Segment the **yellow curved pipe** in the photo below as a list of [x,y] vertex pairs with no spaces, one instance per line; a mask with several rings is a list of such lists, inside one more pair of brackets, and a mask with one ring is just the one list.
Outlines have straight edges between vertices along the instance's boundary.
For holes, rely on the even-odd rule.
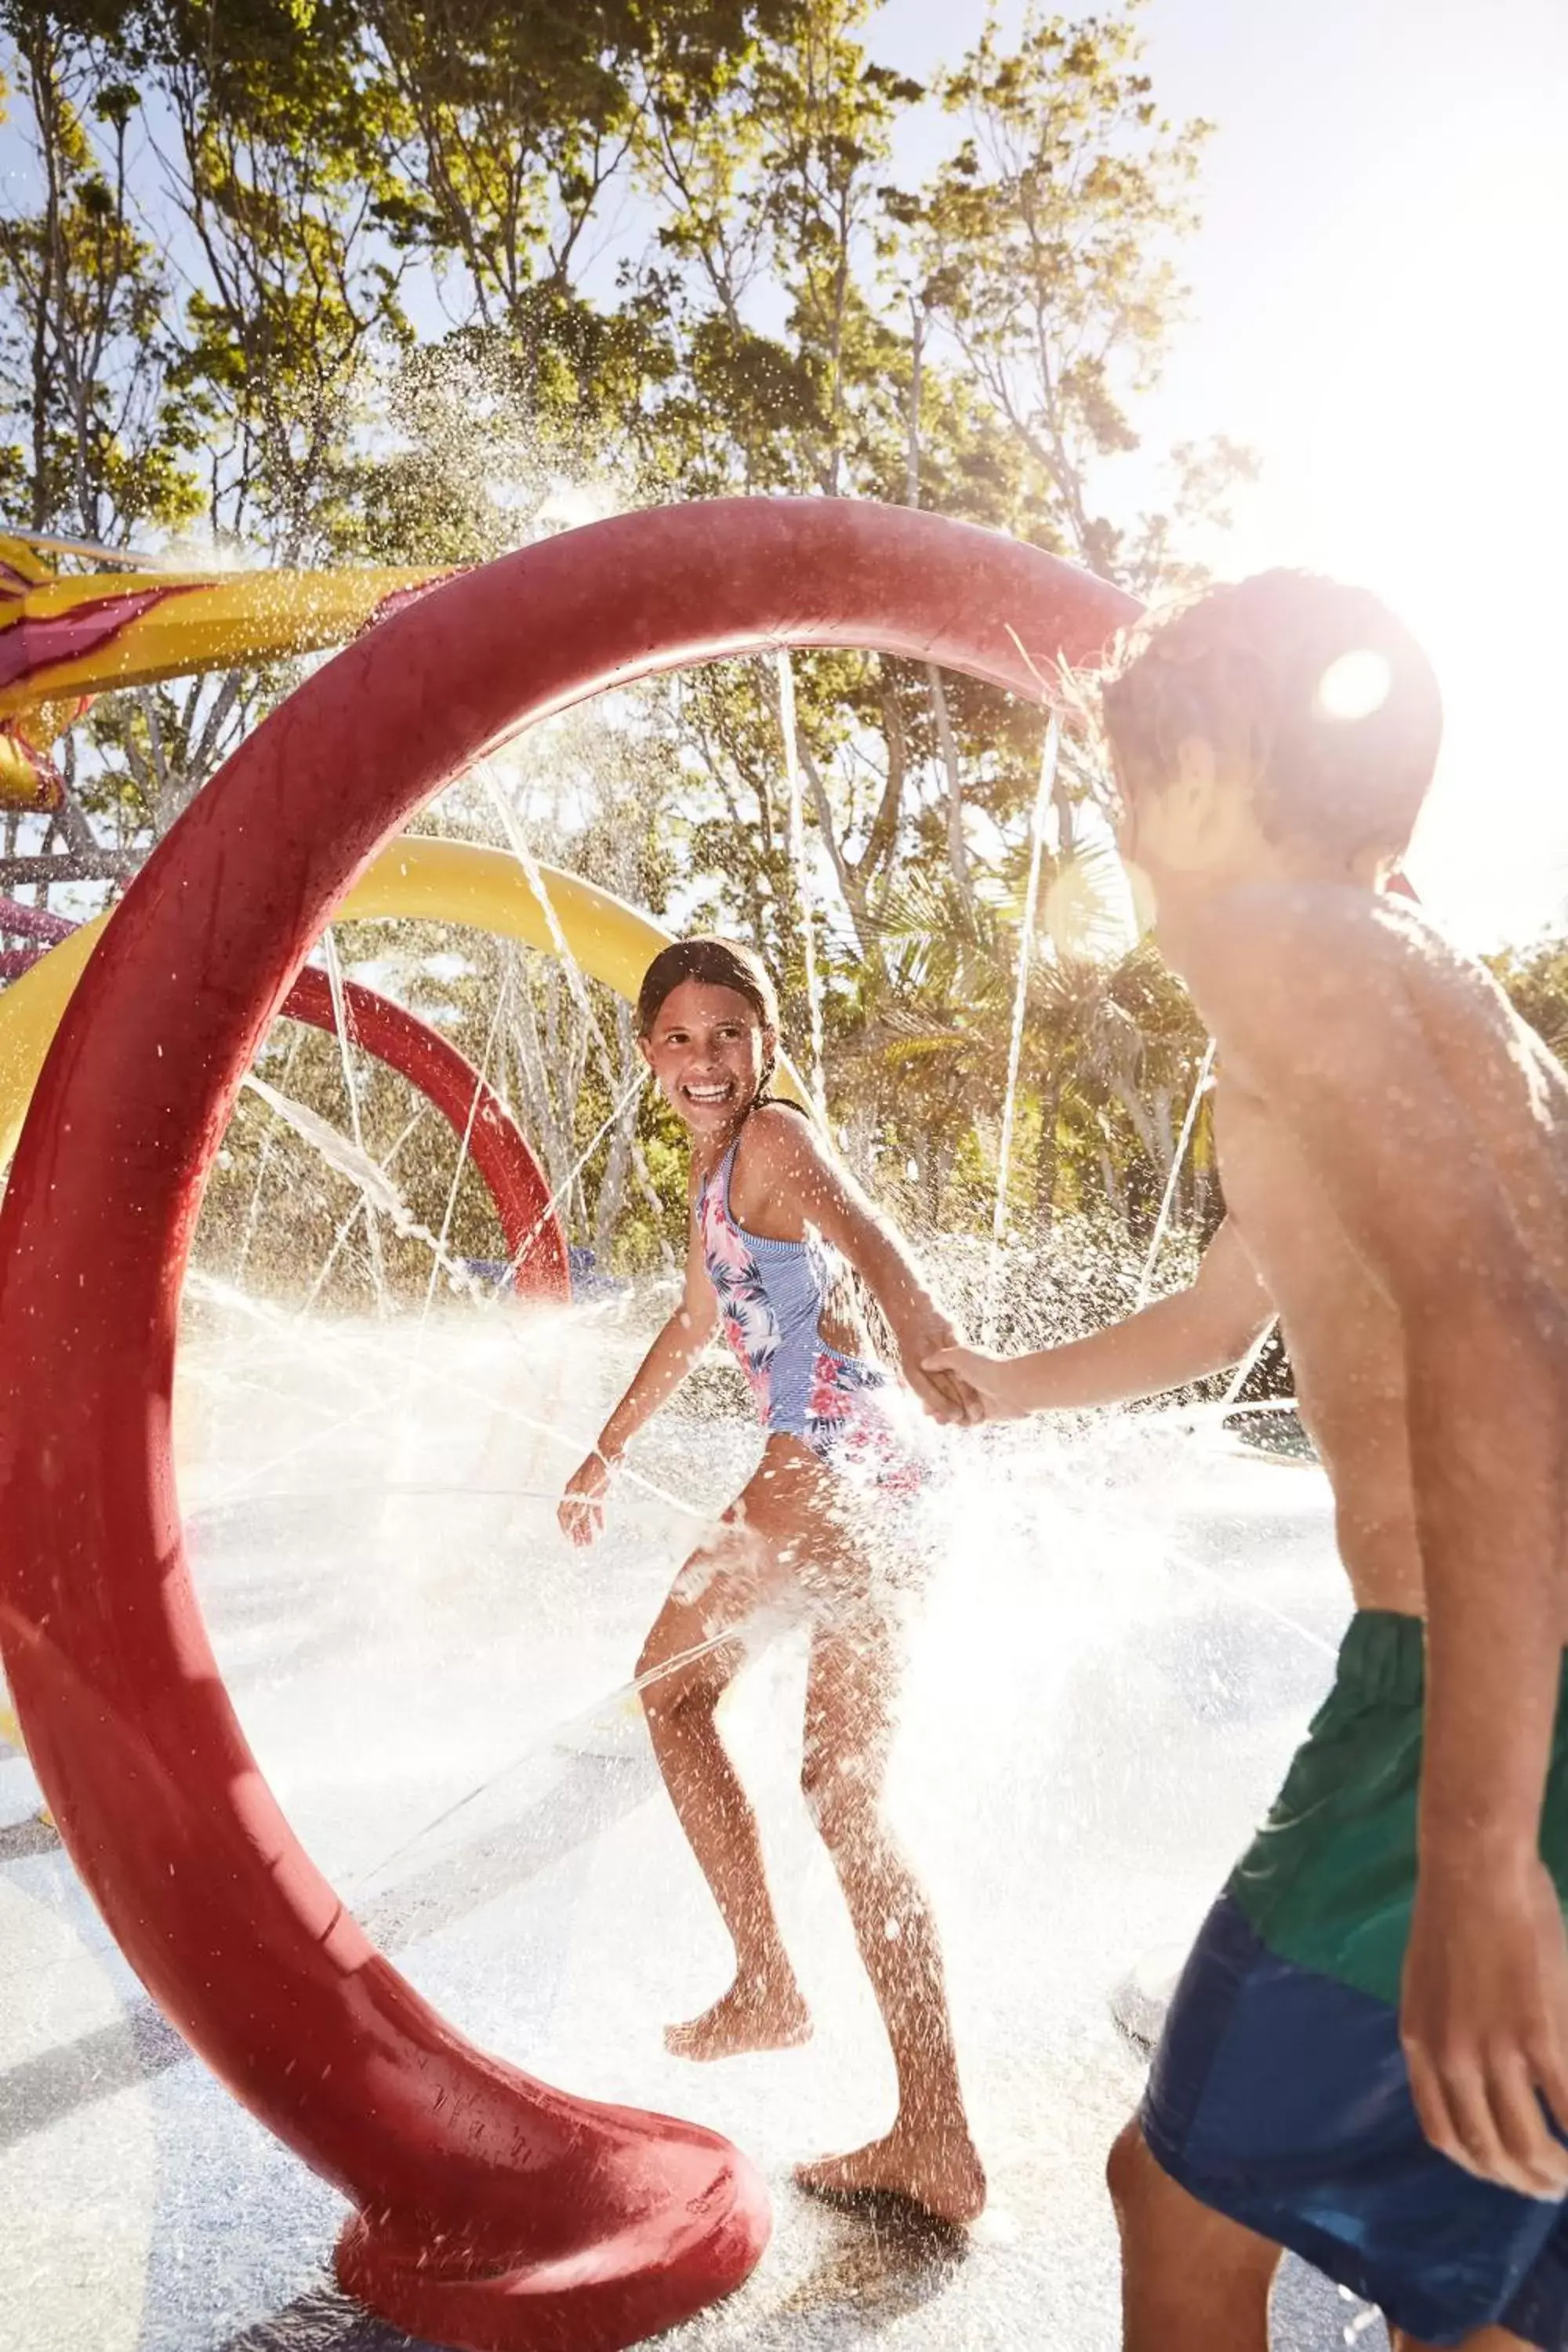
[[[424,836],[405,836],[382,852],[338,908],[335,919],[420,919],[493,932],[547,953],[564,946],[584,972],[634,1003],[647,965],[672,936],[646,915],[579,877],[545,866],[538,869],[549,908],[518,859],[496,848]],[[74,987],[112,914],[80,926],[0,994],[0,1167],[14,1154],[35,1085]],[[16,1716],[0,1701],[0,1735],[21,1751],[25,1748]],[[806,1098],[795,1072],[781,1056],[778,1082],[782,1090],[804,1104]]]
[[17,570],[7,542],[0,539],[0,719],[24,719],[41,705],[167,677],[325,649],[356,635],[391,604],[449,576],[449,572],[427,567],[353,568],[321,572],[115,572],[7,582],[2,574]]
[[[509,853],[476,845],[417,835],[403,837],[381,853],[338,908],[334,919],[421,919],[497,933],[544,952],[560,951],[548,910],[521,863]],[[0,1167],[10,1160],[48,1046],[93,947],[111,915],[83,924],[0,994]],[[564,946],[584,972],[634,1003],[647,962],[672,936],[646,915],[578,876],[542,866],[538,870]],[[781,1060],[780,1088],[803,1103],[805,1096],[794,1071]]]
[[48,747],[84,714],[93,696],[107,689],[324,649],[356,635],[404,599],[450,575],[441,569],[353,567],[329,572],[249,571],[234,572],[113,570],[63,579],[26,542],[0,534],[0,807],[49,810],[60,805],[64,785],[48,755]]

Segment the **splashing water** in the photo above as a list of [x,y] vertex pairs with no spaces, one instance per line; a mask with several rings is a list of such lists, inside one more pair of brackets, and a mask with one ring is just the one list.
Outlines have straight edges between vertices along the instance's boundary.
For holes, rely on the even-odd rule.
[[530,1248],[551,1217],[571,1199],[575,1183],[606,1137],[626,1116],[647,1083],[647,1073],[641,1069],[635,1071],[620,1095],[613,1100],[609,1111],[586,1141],[526,1233],[510,1265],[513,1275],[521,1266]]
[[350,1140],[313,1108],[289,1097],[250,1071],[243,1083],[280,1119],[358,1189],[364,1205],[405,1230],[413,1224],[412,1213],[386,1170],[364,1149],[362,1134]]
[[[617,1473],[604,1543],[577,1553],[556,1529],[554,1500],[670,1303],[669,1287],[645,1284],[605,1304],[527,1313],[495,1297],[355,1318],[287,1310],[197,1267],[189,1276],[174,1412],[179,1475],[195,1570],[226,1681],[260,1765],[302,1840],[422,1993],[500,2054],[597,2096],[689,2113],[735,2136],[778,2182],[776,2242],[750,2289],[679,2339],[691,2352],[784,2352],[897,2333],[907,2347],[1115,2352],[1114,2244],[1100,2186],[1103,2148],[1138,2094],[1138,2066],[1109,2021],[1109,1993],[1149,1944],[1186,1935],[1247,1834],[1319,1693],[1342,1606],[1326,1486],[1315,1469],[1246,1460],[1226,1447],[1215,1408],[998,1431],[947,1442],[944,1482],[923,1507],[923,1574],[905,1594],[909,1652],[889,1803],[931,1888],[944,1937],[965,2081],[998,2208],[965,2261],[801,2205],[784,2178],[793,2158],[868,2137],[889,2114],[886,2053],[832,1874],[799,1800],[802,1636],[787,1633],[748,1665],[723,1713],[724,1739],[759,1807],[787,1940],[800,1956],[819,2030],[812,2048],[729,2070],[684,2070],[664,2053],[658,2028],[721,1989],[726,1947],[645,1750],[583,1755],[577,1729],[636,1712],[638,1645],[677,1570],[747,1477],[759,1444],[731,1368],[705,1368]],[[208,2236],[213,2352],[269,2310],[281,2352],[331,2226],[316,2187],[237,2131],[223,2093],[187,2069],[158,2123],[146,2230],[171,2277]],[[441,1232],[414,1226],[391,1164],[366,1151],[349,1067],[349,1134],[259,1077],[252,1091],[357,1190],[354,1215],[416,1232],[456,1286],[469,1287]],[[127,2194],[153,2096],[138,2073],[83,2138],[57,2129],[37,2142],[61,2213]],[[132,2231],[102,2254],[116,2302],[138,2312],[142,2352],[194,2352],[188,2293],[163,2302]],[[1037,802],[995,1215],[983,1278],[995,1285],[1044,822]],[[97,1930],[62,1871],[47,1928],[95,1953]],[[89,2030],[68,1989],[56,1998],[67,2057],[46,2070],[51,2085],[79,2081],[71,2036]],[[231,2250],[234,2210],[263,2217],[241,2278]],[[30,2236],[19,2226],[0,2252],[2,2308]],[[1280,2352],[1327,2352],[1312,2307]],[[0,1947],[29,1952],[13,1902]],[[584,1155],[634,1101],[638,1074]],[[514,811],[503,830],[529,868]],[[110,2340],[101,2316],[73,2340]]]
[[[1184,1416],[1148,1414],[952,1439],[925,1519],[929,1569],[908,1600],[909,1660],[889,1804],[932,1892],[946,1948],[961,2061],[998,2210],[962,2262],[795,2200],[788,2163],[881,2129],[889,2110],[886,2053],[832,1876],[797,1790],[803,1659],[798,1633],[757,1656],[724,1706],[724,1738],[760,1811],[786,1939],[799,1956],[818,2027],[814,2045],[727,2070],[685,2070],[664,2053],[658,2030],[721,1988],[727,1951],[644,1747],[609,1759],[576,1751],[574,1730],[627,1705],[639,1643],[680,1562],[747,1475],[758,1442],[728,1366],[712,1370],[647,1431],[615,1486],[605,1541],[581,1554],[554,1528],[553,1497],[669,1300],[651,1286],[601,1307],[362,1318],[298,1318],[195,1271],[178,1370],[176,1434],[192,1561],[226,1684],[262,1769],[305,1844],[420,1992],[500,2054],[594,2095],[687,2113],[735,2136],[777,2181],[775,2246],[746,2294],[677,2339],[694,2352],[868,2343],[896,2316],[900,2344],[1115,2352],[1114,2242],[1100,2183],[1104,2147],[1138,2095],[1139,2066],[1109,2020],[1109,1994],[1149,1944],[1186,1935],[1247,1832],[1320,1690],[1340,1602],[1326,1487],[1316,1471],[1241,1460]],[[331,2231],[313,2183],[236,2129],[223,2093],[188,2068],[159,2133],[148,2230],[188,2263],[210,2231],[212,2298],[247,2296],[209,2339],[231,2341],[257,2309],[291,2312]],[[93,2137],[48,2137],[61,2210],[111,2162],[116,2200],[140,2178],[127,2122],[153,2095],[142,2086],[96,2108]],[[142,2341],[160,2352],[191,2344],[188,2295],[169,2305],[150,2272]],[[1328,2352],[1321,2310],[1298,2278],[1276,2341],[1296,2352]],[[268,2220],[242,2284],[227,2247],[237,2199]],[[138,2240],[103,2258],[142,2310]],[[417,1354],[419,1410],[411,1429],[396,1409]],[[352,1139],[317,1139],[342,1167]],[[30,1949],[12,1908],[8,1949]],[[69,2045],[72,1993],[55,2004]]]
[[[558,1187],[552,1202],[570,1202],[572,1183],[605,1136],[626,1116],[645,1085],[647,1074],[639,1060],[627,1080],[598,1018],[582,966],[570,947],[539,863],[492,761],[481,760],[475,768],[506,837],[544,914],[554,954],[563,971],[572,998],[598,1054],[615,1108],[576,1162],[573,1177]],[[637,1139],[634,1120],[629,1130],[630,1160],[651,1207],[658,1207],[658,1197]]]
[[421,1324],[427,1318],[442,1263],[447,1260],[448,1242],[464,1171],[469,1158],[474,1124],[480,1106],[482,1083],[489,1081],[494,1052],[510,997],[512,977],[509,969],[497,993],[478,1075],[480,1083],[473,1088],[452,1171],[421,1308]]
[[[346,1138],[316,1110],[288,1097],[251,1072],[243,1083],[286,1125],[356,1188],[357,1199],[342,1225],[306,1303],[305,1312],[316,1302],[343,1236],[362,1216],[374,1231],[375,1218],[384,1216],[397,1233],[425,1244],[432,1259],[431,1283],[444,1271],[453,1286],[480,1297],[483,1287],[447,1249],[447,1229],[436,1235],[416,1218],[390,1174],[387,1163],[376,1161],[360,1140]],[[379,1304],[384,1313],[387,1303],[384,1287]]]
[[607,1081],[614,1087],[619,1080],[619,1066],[606,1038],[589,993],[581,965],[570,947],[540,866],[513,804],[504,790],[493,761],[481,761],[474,767],[507,839],[543,913],[554,953],[565,975],[573,998],[600,1055]]
[[[322,945],[333,1018],[333,1025],[349,1105],[353,1138],[356,1151],[364,1156],[363,1124],[358,1079],[354,1062],[353,1037],[333,928],[329,925],[323,935]],[[378,1314],[385,1315],[388,1300],[380,1233],[367,1198],[363,1219]]]
[[[308,1317],[321,1297],[351,1235],[362,1218],[363,1193],[339,1222],[331,1244],[322,1258],[300,1312]],[[372,1162],[378,1171],[378,1181],[395,1187],[392,1171],[402,1150],[424,1123],[424,1106],[416,1108],[379,1163]],[[280,1127],[290,1127],[305,1139],[313,1141],[330,1165],[333,1164],[331,1151],[307,1132],[298,1120],[282,1108],[288,1098],[279,1096],[277,1106],[280,1115],[268,1136],[268,1146]],[[427,1244],[431,1239],[426,1229],[417,1223],[405,1204],[403,1213],[408,1221],[401,1224],[394,1218],[395,1228]],[[353,1165],[340,1162],[340,1171],[358,1181]],[[244,1278],[244,1256],[237,1268],[236,1280]],[[353,1148],[340,1137],[339,1141],[351,1155]]]

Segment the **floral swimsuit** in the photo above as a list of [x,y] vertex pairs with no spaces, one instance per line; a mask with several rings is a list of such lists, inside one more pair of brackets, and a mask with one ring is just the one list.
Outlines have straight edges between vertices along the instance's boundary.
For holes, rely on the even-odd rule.
[[914,1495],[926,1484],[931,1466],[894,1422],[898,1405],[909,1402],[900,1383],[876,1362],[842,1353],[823,1340],[820,1326],[823,1311],[845,1266],[840,1253],[811,1233],[799,1242],[754,1235],[737,1225],[730,1207],[730,1183],[739,1137],[702,1187],[695,1213],[708,1273],[716,1293],[728,1341],[741,1364],[769,1433],[799,1437],[824,1464],[894,1496]]

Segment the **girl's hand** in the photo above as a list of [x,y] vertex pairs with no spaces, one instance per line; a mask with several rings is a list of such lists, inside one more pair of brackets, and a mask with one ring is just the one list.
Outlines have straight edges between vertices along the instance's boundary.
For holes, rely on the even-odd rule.
[[999,1356],[993,1351],[957,1345],[942,1346],[924,1360],[923,1369],[928,1378],[946,1383],[961,1401],[963,1419],[971,1424],[1016,1418],[1027,1410],[1016,1398],[1016,1359]]
[[608,1484],[609,1465],[596,1450],[583,1462],[568,1482],[557,1511],[559,1526],[572,1542],[582,1549],[596,1541],[604,1528],[603,1497]]
[[949,1353],[965,1354],[957,1328],[938,1309],[931,1306],[921,1313],[902,1318],[892,1327],[905,1381],[925,1411],[941,1423],[963,1425],[984,1418],[971,1392],[942,1365],[941,1358]]

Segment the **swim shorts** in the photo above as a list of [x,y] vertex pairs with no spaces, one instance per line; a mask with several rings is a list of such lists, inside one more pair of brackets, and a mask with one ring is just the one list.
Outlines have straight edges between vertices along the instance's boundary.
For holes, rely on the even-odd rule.
[[[1417,1617],[1364,1611],[1348,1627],[1332,1691],[1314,1719],[1269,1816],[1209,1916],[1175,1991],[1141,2115],[1143,2137],[1161,2166],[1201,2201],[1289,2249],[1381,2309],[1391,2324],[1436,2347],[1458,2344],[1472,2330],[1497,2324],[1549,2352],[1568,2348],[1568,2206],[1531,2199],[1475,2178],[1430,2147],[1415,2115],[1398,2034],[1400,1981],[1416,1875],[1416,1811],[1422,1742],[1426,1629]],[[1542,1853],[1561,1895],[1568,1884],[1568,1717],[1561,1690],[1542,1832]]]

